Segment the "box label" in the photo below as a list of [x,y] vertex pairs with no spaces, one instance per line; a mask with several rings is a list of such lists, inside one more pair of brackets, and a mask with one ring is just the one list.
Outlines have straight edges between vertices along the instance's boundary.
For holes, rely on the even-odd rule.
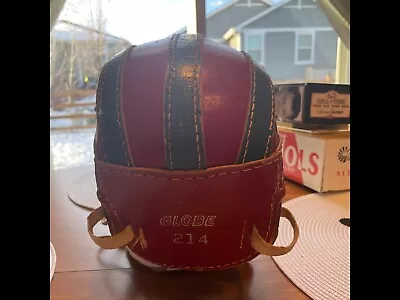
[[335,91],[330,91],[326,93],[312,93],[311,98],[310,117],[315,118],[335,119],[338,118],[350,118],[350,94],[341,94]]
[[327,144],[325,152],[326,156],[330,158],[326,160],[324,170],[325,168],[323,183],[323,191],[341,190],[345,190],[349,189],[350,185],[350,145],[349,138],[340,138],[342,139],[330,140]]
[[282,140],[283,148],[283,173],[286,178],[293,180],[301,184],[309,187],[318,191],[321,188],[323,175],[324,149],[324,141],[315,138],[297,135],[291,132],[281,131],[279,133]]

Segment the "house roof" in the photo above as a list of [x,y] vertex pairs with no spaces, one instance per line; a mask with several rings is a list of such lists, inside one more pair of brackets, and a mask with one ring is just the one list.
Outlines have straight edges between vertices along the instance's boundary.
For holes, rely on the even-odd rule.
[[292,1],[293,0],[283,0],[283,1],[277,4],[273,5],[260,13],[249,19],[234,27],[236,30],[240,30],[244,27],[263,17],[268,14],[274,11],[288,3]]
[[278,9],[283,6],[292,1],[293,0],[283,0],[283,1],[277,4],[271,6],[260,13],[235,26],[230,28],[223,36],[225,40],[229,39],[232,35],[239,31],[244,27],[252,23],[270,13]]
[[[217,15],[225,10],[229,8],[240,1],[241,0],[233,0],[231,1],[226,3],[222,5],[207,15],[206,18],[207,19],[211,18]],[[186,25],[175,32],[176,33],[183,33],[186,31],[187,27]],[[259,1],[263,2],[269,6],[271,6],[270,0],[261,0]]]
[[[62,40],[60,41],[70,42],[73,40],[83,41],[88,40],[97,40],[100,34],[100,31],[89,27],[71,22],[70,21],[60,20],[54,27],[52,31],[52,35],[54,36],[56,40]],[[113,35],[106,32],[102,33],[105,40],[110,43],[122,42],[124,43],[131,44],[130,42],[122,38]]]
[[[231,1],[226,3],[222,5],[218,8],[211,12],[207,17],[208,18],[210,18],[216,15],[240,1],[241,0],[233,0]],[[267,0],[261,0],[259,1],[263,2],[269,6],[273,5]]]

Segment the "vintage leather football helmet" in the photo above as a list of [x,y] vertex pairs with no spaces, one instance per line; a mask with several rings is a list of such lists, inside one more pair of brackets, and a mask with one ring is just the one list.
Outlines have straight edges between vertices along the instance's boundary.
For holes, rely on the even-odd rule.
[[[281,255],[290,251],[298,239],[298,227],[291,213],[280,205],[285,192],[282,170],[281,144],[276,126],[272,83],[269,75],[246,54],[197,35],[175,34],[164,39],[131,47],[109,60],[102,69],[97,90],[97,127],[94,145],[97,195],[101,205],[88,216],[88,232],[98,246],[107,249],[126,247],[136,260],[154,269],[167,270],[213,270],[230,268],[246,262],[261,254],[270,255]],[[294,229],[294,240],[287,246],[273,246],[278,232],[280,216],[288,218]],[[112,236],[101,237],[94,235],[93,228],[105,216]]]

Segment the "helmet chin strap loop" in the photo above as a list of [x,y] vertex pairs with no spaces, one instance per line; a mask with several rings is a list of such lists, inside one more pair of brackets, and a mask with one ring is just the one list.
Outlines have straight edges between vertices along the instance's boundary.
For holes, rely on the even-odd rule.
[[105,218],[104,210],[101,206],[90,212],[87,218],[87,228],[89,235],[95,244],[104,249],[111,249],[122,248],[130,243],[135,240],[135,235],[130,225],[128,225],[125,229],[118,233],[112,236],[97,236],[93,233],[93,229],[96,224]]
[[251,244],[254,249],[261,254],[272,256],[278,256],[286,254],[292,250],[298,239],[299,235],[299,229],[296,221],[294,217],[290,211],[286,208],[282,206],[280,216],[288,219],[292,227],[294,232],[292,242],[287,246],[275,246],[266,242],[261,236],[258,231],[254,225],[251,240]]

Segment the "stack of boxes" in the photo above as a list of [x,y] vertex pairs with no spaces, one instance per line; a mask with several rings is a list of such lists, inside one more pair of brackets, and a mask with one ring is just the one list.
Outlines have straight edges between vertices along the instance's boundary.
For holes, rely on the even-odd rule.
[[339,191],[350,190],[350,86],[345,84],[311,83],[297,83],[295,84],[280,84],[274,86],[275,104],[275,110],[277,117],[278,130],[283,143],[284,176],[289,179],[308,187],[318,192]]

